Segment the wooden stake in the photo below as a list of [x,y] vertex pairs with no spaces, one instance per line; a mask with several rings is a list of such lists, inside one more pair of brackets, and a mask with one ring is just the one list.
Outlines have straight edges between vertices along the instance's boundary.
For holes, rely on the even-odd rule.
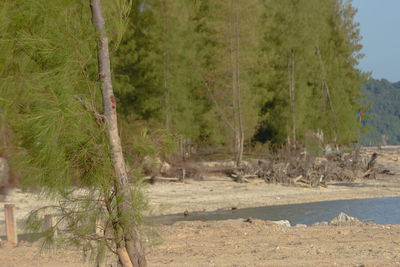
[[100,236],[104,234],[103,223],[101,219],[96,219],[95,226],[95,234],[100,235]]
[[[53,215],[49,214],[50,215],[45,215],[44,220],[44,226],[45,230],[52,229],[54,227],[55,227],[56,223],[55,217]],[[57,232],[55,228],[54,230],[53,229],[54,235],[55,236],[57,236]]]
[[16,245],[18,244],[17,228],[16,223],[16,219],[14,215],[15,207],[15,205],[13,204],[5,204],[4,207],[5,216],[6,226],[7,240],[11,242]]

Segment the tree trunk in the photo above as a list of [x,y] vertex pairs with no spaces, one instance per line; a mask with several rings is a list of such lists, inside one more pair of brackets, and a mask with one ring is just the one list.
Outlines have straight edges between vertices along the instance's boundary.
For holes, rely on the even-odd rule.
[[325,66],[321,55],[319,46],[316,46],[316,48],[319,59],[321,65],[322,79],[322,86],[325,88],[329,104],[331,110],[332,118],[334,123],[335,129],[335,144],[338,140],[338,125],[334,109],[331,98],[330,93],[330,91],[327,83],[326,80]]
[[[90,0],[90,4],[92,15],[92,22],[98,34],[98,67],[103,103],[103,115],[105,119],[106,127],[106,132],[108,136],[111,150],[111,155],[116,179],[114,188],[117,195],[121,197],[122,201],[118,204],[119,216],[124,217],[131,215],[130,190],[122,148],[118,131],[116,104],[112,86],[111,77],[110,62],[108,46],[108,38],[105,29],[105,23],[100,0]],[[123,220],[119,220],[117,223],[122,232],[122,236],[116,236],[115,240],[120,261],[124,266],[146,266],[145,254],[141,243],[140,234],[134,219],[129,224],[123,223]],[[129,258],[125,255],[128,254]]]
[[238,151],[239,149],[236,159],[236,165],[238,168],[241,164],[242,159],[243,155],[244,145],[244,133],[242,117],[241,104],[241,96],[240,75],[239,53],[240,44],[239,29],[239,5],[238,0],[236,0],[236,30],[235,34],[236,38],[236,74],[237,84],[236,82],[237,88],[237,111],[239,126],[238,130],[239,134],[239,142]]
[[291,51],[291,56],[289,57],[288,64],[289,85],[290,101],[290,107],[292,119],[292,138],[291,143],[293,144],[293,148],[296,148],[296,126],[295,111],[294,102],[295,78],[295,74],[294,76],[295,70],[295,61],[294,48],[292,48]]
[[236,71],[237,64],[235,64],[235,48],[234,39],[233,10],[233,0],[232,0],[231,5],[229,25],[230,51],[231,57],[231,61],[232,83],[232,101],[233,123],[234,146],[235,163],[238,168],[238,163],[240,151],[240,135],[238,127],[238,121],[237,96],[238,98],[237,91],[237,69]]
[[166,0],[162,0],[163,24],[163,80],[165,95],[166,93],[165,100],[165,113],[166,111],[165,118],[166,128],[169,133],[170,127],[170,93],[169,89],[167,85],[168,60],[167,38],[168,27],[167,18],[167,4]]

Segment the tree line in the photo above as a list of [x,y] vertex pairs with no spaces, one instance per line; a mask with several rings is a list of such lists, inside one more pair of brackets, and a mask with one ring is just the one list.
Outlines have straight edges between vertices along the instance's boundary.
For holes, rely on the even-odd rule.
[[361,139],[362,144],[367,146],[384,145],[382,144],[396,145],[400,144],[400,113],[399,106],[400,96],[399,92],[400,86],[400,82],[392,83],[384,79],[378,80],[372,79],[364,84],[362,92],[365,96],[364,103],[369,106],[369,111],[360,114],[363,124],[365,124],[367,131],[362,134]]
[[[327,142],[342,144],[358,141],[361,127],[356,114],[363,109],[361,89],[366,77],[357,67],[361,57],[360,32],[354,18],[356,11],[348,1],[337,0],[229,1],[191,0],[134,0],[122,23],[110,17],[111,59],[113,80],[123,129],[122,138],[128,152],[131,143],[129,136],[144,134],[140,131],[168,135],[164,139],[178,140],[183,137],[200,146],[220,147],[225,151],[234,153],[236,161],[240,162],[244,147],[249,148],[258,142],[276,145],[301,143],[308,131],[323,130]],[[2,44],[4,53],[2,63],[3,77],[14,77],[3,80],[3,84],[12,83],[2,87],[2,105],[9,115],[20,116],[19,125],[28,123],[23,128],[38,128],[32,125],[50,124],[51,118],[57,122],[52,127],[62,123],[51,111],[48,100],[76,111],[79,104],[73,98],[77,93],[89,99],[92,105],[97,105],[94,47],[93,42],[85,42],[91,36],[88,12],[82,7],[70,8],[73,2],[65,1],[66,8],[46,8],[51,11],[45,16],[38,16],[32,11],[19,12],[23,4],[3,3]],[[118,0],[106,7],[106,11],[120,19],[123,14],[117,10],[124,1]],[[34,112],[48,115],[40,122],[26,119]],[[70,136],[81,136],[73,131],[80,120],[75,120],[69,128]],[[30,9],[40,7],[40,2],[26,1]],[[61,26],[59,22],[61,14],[65,18]],[[39,107],[33,111],[31,105]]]
[[122,116],[132,116],[153,128],[161,127],[172,134],[183,136],[198,144],[223,147],[235,154],[236,161],[240,161],[244,145],[249,146],[257,142],[279,145],[286,143],[293,144],[304,139],[307,132],[322,129],[328,142],[343,144],[358,141],[361,127],[357,120],[357,112],[365,108],[362,104],[361,88],[366,76],[357,67],[361,49],[358,25],[354,20],[355,11],[350,2],[309,0],[259,1],[182,1],[154,0],[134,3],[129,22],[128,31],[122,40],[113,60],[117,95],[123,106]]

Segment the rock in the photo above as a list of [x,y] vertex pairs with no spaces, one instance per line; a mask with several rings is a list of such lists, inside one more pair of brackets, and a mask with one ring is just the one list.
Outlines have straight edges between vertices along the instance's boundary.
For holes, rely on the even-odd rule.
[[285,226],[287,227],[291,227],[291,225],[289,221],[287,220],[281,220],[277,221],[269,221],[275,224]]
[[346,223],[353,222],[358,222],[359,220],[346,214],[342,212],[338,215],[338,216],[331,220],[330,224]]
[[248,218],[243,222],[253,223],[253,219],[254,218],[250,217]]
[[324,226],[328,225],[328,222],[324,221],[320,222],[317,222],[311,225],[314,226]]
[[308,226],[305,224],[296,224],[295,227],[301,228],[305,228]]

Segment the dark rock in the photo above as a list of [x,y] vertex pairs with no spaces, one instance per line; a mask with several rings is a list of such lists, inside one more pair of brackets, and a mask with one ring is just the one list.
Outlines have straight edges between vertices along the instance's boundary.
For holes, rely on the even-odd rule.
[[243,222],[253,223],[253,218],[249,217],[250,218],[248,218]]

